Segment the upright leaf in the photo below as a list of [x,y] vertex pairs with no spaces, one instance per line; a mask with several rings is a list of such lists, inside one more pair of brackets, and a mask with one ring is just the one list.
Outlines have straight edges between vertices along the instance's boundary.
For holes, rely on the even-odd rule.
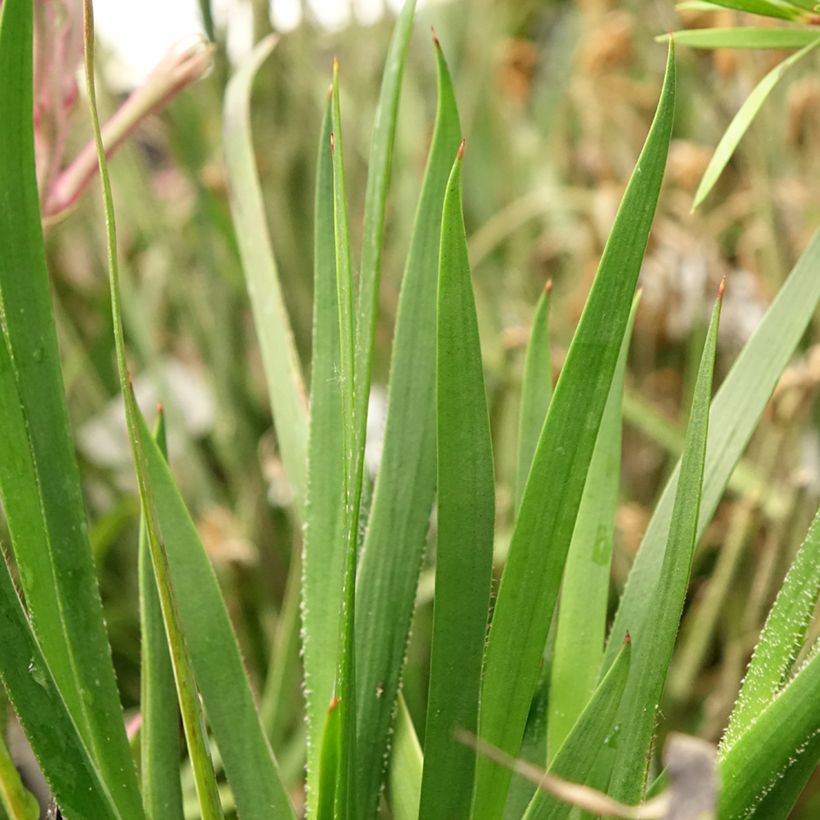
[[[180,719],[171,660],[169,653],[145,520],[143,515],[140,525],[139,546],[139,568],[141,648],[141,691],[140,700],[141,716],[140,743],[141,747],[140,764],[143,798],[148,816],[154,818],[162,817],[172,820],[183,816],[180,764],[181,758],[179,724]],[[155,438],[163,455],[167,457],[167,447],[165,437],[164,414],[160,412]]]
[[692,559],[697,541],[697,526],[702,489],[713,375],[723,288],[722,284],[720,295],[714,306],[696,381],[684,446],[680,474],[662,569],[657,586],[650,599],[646,601],[644,617],[633,636],[634,654],[626,693],[619,714],[620,730],[608,794],[625,803],[634,804],[642,799],[649,759],[649,749],[659,705],[674,647],[688,586]]
[[820,511],[818,511],[771,609],[750,663],[721,745],[721,755],[725,757],[732,747],[755,722],[762,711],[775,697],[790,673],[805,639],[807,630],[812,621],[820,590]]
[[253,81],[259,69],[276,45],[277,39],[272,36],[261,41],[232,77],[226,90],[223,120],[223,138],[231,208],[267,382],[277,439],[287,477],[293,489],[297,510],[302,515],[306,491],[307,449],[307,418],[303,379],[268,231],[261,188],[255,164],[250,121],[250,100]]
[[320,750],[327,708],[333,694],[337,665],[341,620],[344,569],[343,522],[344,466],[341,435],[340,350],[333,211],[333,175],[330,143],[331,115],[329,99],[323,121],[318,155],[315,203],[314,246],[314,293],[308,477],[302,588],[303,657],[307,722],[307,795],[309,816],[315,816]]
[[461,136],[452,84],[440,46],[436,40],[438,99],[435,127],[415,220],[400,296],[392,355],[388,405],[383,448],[359,570],[356,625],[358,730],[361,742],[357,776],[362,817],[371,817],[375,811],[386,758],[390,726],[398,691],[435,486],[435,363],[436,287],[442,206],[447,181]]
[[551,674],[547,744],[549,759],[553,758],[584,708],[595,687],[604,647],[610,583],[610,570],[620,476],[621,448],[621,407],[629,342],[639,299],[636,294],[590,464],[567,557],[562,586]]
[[257,713],[233,630],[210,562],[161,452],[148,429],[130,388],[125,349],[113,200],[97,115],[93,69],[93,20],[90,0],[84,0],[86,27],[86,73],[103,193],[116,359],[131,446],[170,649],[183,719],[187,716],[186,737],[192,757],[203,816],[209,818],[222,816],[212,774],[208,772],[208,752],[199,709],[186,657],[188,653],[239,812],[244,818],[295,817]]
[[[510,755],[517,753],[538,673],[538,666],[554,609],[567,552],[600,420],[610,387],[658,197],[670,139],[674,106],[674,53],[670,47],[666,77],[654,121],[619,210],[586,305],[553,396],[524,493],[496,603],[489,638],[481,700],[480,736]],[[472,816],[492,819],[501,815],[511,773],[486,759],[478,760]]]
[[[548,773],[573,783],[585,784],[601,748],[613,733],[618,710],[628,677],[631,657],[631,643],[627,640],[613,665],[582,709],[570,731],[554,754]],[[535,794],[524,816],[526,820],[559,820],[568,816],[573,806],[548,793],[539,791]]]
[[472,750],[455,740],[453,732],[456,727],[475,733],[478,717],[478,698],[492,574],[495,487],[492,447],[477,320],[470,273],[461,201],[463,142],[456,158],[445,195],[442,218],[437,313],[436,388],[438,508],[437,512],[436,579],[420,817],[445,819],[457,816],[469,805],[476,761]]
[[22,459],[21,487],[0,486],[4,506],[15,507],[8,519],[27,602],[48,664],[67,706],[120,811],[129,817],[141,817],[142,810],[135,770],[127,742],[86,525],[81,483],[71,436],[50,294],[40,217],[34,155],[32,69],[32,3],[28,0],[5,0],[0,15],[0,137],[0,318],[8,355],[5,381],[13,377],[20,417],[25,420],[25,436],[14,443],[9,437],[20,434],[4,416],[0,421],[0,448],[12,450]]
[[520,503],[538,440],[547,412],[552,394],[552,371],[548,321],[552,281],[549,280],[537,303],[527,346],[521,396],[521,404],[519,421],[517,465],[515,496],[517,509]]
[[[702,536],[722,496],[734,468],[744,451],[779,378],[813,316],[820,300],[820,232],[817,232],[790,274],[773,303],[738,357],[712,402],[697,538]],[[618,636],[628,631],[634,635],[659,579],[680,469],[679,464],[671,475],[655,508],[627,580],[606,649],[604,669],[612,662],[619,646]]]

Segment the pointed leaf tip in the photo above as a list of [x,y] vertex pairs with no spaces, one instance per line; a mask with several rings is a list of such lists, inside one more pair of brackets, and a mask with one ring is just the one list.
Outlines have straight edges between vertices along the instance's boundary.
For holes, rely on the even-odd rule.
[[464,155],[465,145],[465,139],[462,139],[457,154],[457,159],[459,160],[463,159]]
[[441,47],[440,41],[436,33],[435,29],[431,25],[431,35],[433,44],[436,49],[440,51]]
[[718,291],[718,300],[722,300],[724,296],[726,283],[726,276],[724,275],[721,280]]
[[629,631],[627,630],[624,637],[623,644],[624,645],[631,645],[632,641],[631,635]]
[[551,292],[553,288],[553,282],[552,278],[549,278],[546,282],[544,288],[544,292],[547,294],[551,293]]

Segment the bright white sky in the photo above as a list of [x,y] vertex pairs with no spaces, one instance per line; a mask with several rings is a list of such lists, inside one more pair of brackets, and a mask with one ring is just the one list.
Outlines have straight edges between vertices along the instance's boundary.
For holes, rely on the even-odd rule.
[[[120,0],[94,0],[95,22],[98,34],[105,44],[114,50],[119,64],[108,81],[125,86],[138,84],[173,44],[194,33],[201,31],[198,0],[141,0],[137,3]],[[364,24],[376,21],[383,13],[386,5],[394,10],[401,6],[401,0],[306,0],[307,4],[322,24],[332,29],[344,26],[352,17]],[[228,46],[232,56],[239,56],[250,47],[250,5],[244,0],[214,0],[214,13],[219,24],[229,19]],[[272,18],[281,31],[296,27],[300,19],[301,0],[270,0]]]

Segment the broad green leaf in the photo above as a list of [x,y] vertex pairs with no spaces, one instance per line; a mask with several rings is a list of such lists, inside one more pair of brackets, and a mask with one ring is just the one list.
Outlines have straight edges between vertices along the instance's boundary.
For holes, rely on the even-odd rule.
[[[555,755],[547,772],[574,783],[585,784],[594,765],[601,747],[605,744],[613,733],[615,721],[630,669],[631,643],[627,640],[613,665],[594,691]],[[573,807],[550,794],[538,791],[534,796],[524,816],[526,820],[559,820],[569,815]]]
[[780,690],[790,673],[805,639],[807,630],[812,621],[820,590],[820,511],[818,511],[770,611],[755,650],[721,744],[721,755],[725,757]]
[[[737,359],[716,395],[710,412],[709,435],[697,537],[701,538],[716,509],[734,469],[746,447],[779,378],[816,311],[820,297],[820,232],[817,232],[787,279],[773,303]],[[646,606],[657,586],[664,555],[680,468],[673,471],[656,506],[629,575],[610,635],[605,656],[604,669],[612,662],[619,646],[617,636],[629,631],[634,636],[646,612]]]
[[657,38],[660,41],[665,41],[669,38],[674,38],[676,45],[703,49],[726,48],[779,49],[801,48],[820,39],[820,35],[816,30],[796,28],[763,28],[744,27],[740,28],[710,28],[679,31]]
[[820,653],[816,647],[811,658],[794,678],[757,717],[755,721],[720,760],[719,766],[721,785],[718,810],[720,817],[729,820],[750,816],[778,781],[794,766],[800,766],[802,754],[817,753],[818,747],[816,740],[820,727],[820,699],[816,696],[820,688]]
[[805,16],[805,12],[787,0],[710,0],[709,5],[732,9],[761,16],[787,20],[799,20]]
[[813,41],[791,56],[781,62],[758,83],[736,114],[720,141],[705,171],[694,198],[693,210],[700,205],[713,188],[754,118],[770,93],[788,70],[811,52],[820,42],[820,35]]
[[331,114],[329,100],[324,116],[318,154],[314,230],[314,295],[306,524],[304,535],[302,593],[303,653],[307,725],[307,795],[309,816],[314,816],[316,809],[318,774],[323,726],[335,684],[341,621],[344,567],[343,530],[344,467],[341,434],[340,351],[334,232],[332,160],[330,146]]
[[538,440],[547,412],[552,394],[552,376],[551,353],[549,338],[549,309],[552,284],[549,280],[537,303],[527,347],[522,385],[518,440],[517,471],[515,494],[517,510],[520,503]]
[[[141,747],[140,768],[143,799],[148,816],[154,818],[162,817],[171,820],[183,817],[182,793],[180,781],[180,768],[181,754],[179,732],[179,716],[173,671],[152,562],[147,530],[143,516],[140,526],[139,545],[140,622],[141,632],[141,689],[140,702],[141,716],[140,741]],[[155,438],[163,455],[167,458],[167,447],[165,439],[164,414],[160,412]]]
[[[47,662],[69,710],[121,813],[133,818],[142,814],[137,778],[126,737],[89,542],[80,479],[71,436],[50,293],[40,217],[34,155],[32,84],[32,3],[27,0],[5,0],[0,19],[0,199],[0,314],[7,355],[3,375],[5,399],[17,405],[13,418],[0,418],[0,449],[0,461],[5,462],[11,452],[19,459],[21,487],[10,487],[6,470],[0,487],[26,599]],[[26,422],[22,439],[10,440],[20,435],[19,420]]]
[[423,766],[423,755],[412,720],[403,697],[399,695],[397,707],[396,724],[392,751],[389,784],[390,806],[394,820],[418,820]]
[[436,380],[437,452],[437,500],[436,577],[420,817],[445,819],[457,816],[470,803],[475,765],[475,752],[454,739],[453,730],[457,727],[475,733],[478,717],[478,698],[492,574],[495,492],[492,445],[477,321],[461,202],[462,145],[456,157],[445,195],[441,229],[437,313]]
[[[550,626],[565,561],[602,413],[607,399],[657,201],[670,140],[674,106],[674,52],[670,46],[666,76],[656,116],[618,212],[592,288],[551,401],[522,500],[494,610],[486,656],[479,729],[481,738],[510,755],[517,754],[538,674],[539,661]],[[478,760],[472,812],[475,818],[494,818],[501,815],[511,773],[484,758]]]
[[[65,816],[69,818],[95,818],[115,820],[129,816],[121,814],[86,748],[39,647],[4,561],[0,561],[0,644],[3,648],[3,663],[0,667],[0,677],[50,788]],[[0,339],[0,351],[5,343]]]
[[307,442],[308,427],[303,379],[268,231],[261,188],[255,163],[250,120],[250,100],[253,81],[259,69],[276,45],[277,39],[272,36],[261,41],[232,77],[226,90],[223,120],[223,138],[231,208],[267,382],[275,429],[285,471],[294,492],[296,508],[301,518],[306,494]]
[[387,754],[389,734],[404,658],[434,493],[436,469],[435,436],[435,359],[436,285],[443,195],[461,135],[451,79],[437,41],[438,103],[435,127],[415,220],[400,296],[393,348],[384,443],[359,570],[356,626],[359,733],[361,738],[358,776],[362,817],[370,817],[374,813]]
[[354,780],[357,754],[356,704],[355,609],[359,515],[361,506],[365,440],[358,432],[363,429],[357,412],[356,397],[357,380],[355,351],[356,319],[354,311],[354,286],[351,262],[339,88],[339,63],[334,59],[333,71],[331,117],[331,144],[333,175],[335,252],[340,349],[341,436],[343,456],[343,547],[344,565],[343,598],[340,640],[335,688],[339,715],[339,769],[336,785],[336,811],[341,818],[356,819],[358,794]]
[[[126,361],[113,200],[97,115],[93,75],[93,32],[90,0],[83,0],[86,17],[86,70],[90,106],[94,127],[106,219],[109,272],[116,357],[129,434],[157,584],[189,748],[194,763],[198,794],[204,818],[222,816],[214,781],[209,783],[207,742],[198,706],[187,699],[196,698],[194,683],[198,686],[238,809],[243,818],[295,817],[257,713],[236,639],[210,562],[160,449],[149,432],[130,387]],[[186,653],[190,652],[195,683],[187,668]]]
[[673,652],[687,591],[693,554],[697,541],[697,528],[702,489],[714,366],[723,289],[721,284],[721,291],[713,309],[696,381],[686,434],[680,474],[667,541],[667,547],[658,583],[646,605],[645,617],[632,636],[634,643],[634,654],[627,688],[618,717],[620,729],[608,794],[629,805],[642,800],[648,766],[648,757],[656,716]]
[[604,647],[610,583],[610,570],[620,476],[621,450],[621,407],[628,349],[639,299],[639,293],[633,303],[589,468],[568,553],[563,577],[551,674],[547,747],[550,761],[560,748],[594,691]]

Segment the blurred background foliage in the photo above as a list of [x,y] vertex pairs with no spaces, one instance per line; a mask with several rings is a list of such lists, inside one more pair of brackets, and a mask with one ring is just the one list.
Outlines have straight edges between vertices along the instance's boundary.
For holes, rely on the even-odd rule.
[[[428,28],[433,24],[452,68],[466,137],[465,212],[477,296],[496,455],[499,544],[509,531],[519,388],[528,328],[538,294],[549,278],[555,282],[550,322],[555,372],[560,368],[622,191],[646,132],[660,86],[666,50],[654,37],[672,29],[748,22],[732,11],[678,13],[666,0],[444,0],[420,8],[405,79],[394,158],[371,410],[374,441],[378,437],[398,290],[435,109],[435,66]],[[220,130],[223,92],[231,69],[224,47],[225,32],[217,29],[214,71],[145,123],[111,163],[119,229],[131,365],[143,404],[163,400],[168,413],[171,461],[219,575],[285,776],[300,792],[303,733],[296,631],[279,617],[300,539],[287,510],[289,492],[277,455],[260,360],[228,209]],[[722,275],[728,275],[717,375],[718,384],[820,220],[820,81],[814,60],[798,67],[770,98],[715,192],[698,212],[690,213],[693,194],[713,148],[739,104],[782,54],[762,51],[693,52],[680,47],[678,110],[668,172],[641,280],[644,293],[631,350],[624,407],[624,457],[612,585],[622,585],[657,493],[678,454],[709,308]],[[717,741],[766,612],[814,510],[820,490],[817,388],[820,377],[820,337],[816,323],[782,382],[717,515],[697,551],[689,602],[663,708],[667,725]],[[139,694],[136,550],[139,507],[118,403],[99,197],[91,195],[47,233],[68,393],[84,472],[94,548],[124,703],[135,709]],[[393,12],[367,27],[354,21],[332,32],[320,27],[306,6],[303,23],[286,34],[262,71],[255,91],[254,133],[269,222],[298,345],[306,369],[310,359],[312,212],[316,144],[333,54],[340,58],[354,248],[358,245],[370,133]],[[423,727],[431,604],[429,571],[422,578],[405,682],[406,700],[419,728]],[[820,816],[820,781],[806,790],[796,817]],[[266,4],[253,1],[254,40],[272,30]],[[80,105],[71,137],[76,150],[91,134]],[[270,675],[272,654],[290,661]],[[119,99],[111,92],[101,103],[112,112]]]

